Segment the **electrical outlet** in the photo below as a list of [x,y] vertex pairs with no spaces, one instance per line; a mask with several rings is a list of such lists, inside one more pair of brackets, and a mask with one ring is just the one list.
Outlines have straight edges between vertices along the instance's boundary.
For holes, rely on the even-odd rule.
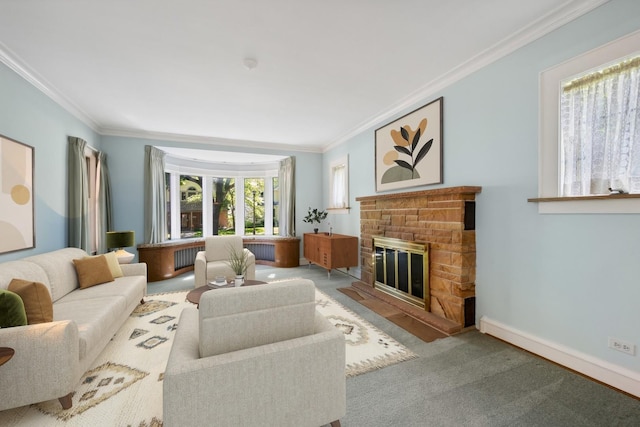
[[636,347],[635,344],[630,343],[616,338],[609,337],[608,345],[610,349],[611,348],[633,356],[635,356]]

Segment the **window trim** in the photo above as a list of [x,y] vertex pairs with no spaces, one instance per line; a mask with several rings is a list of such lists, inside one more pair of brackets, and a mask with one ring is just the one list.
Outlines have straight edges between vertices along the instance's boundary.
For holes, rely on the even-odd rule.
[[559,180],[560,137],[559,126],[559,109],[561,85],[562,81],[619,60],[637,52],[640,45],[640,31],[636,31],[625,36],[575,57],[540,73],[539,84],[539,137],[538,198],[528,200],[532,202],[539,202],[538,207],[539,213],[640,213],[640,199],[635,197],[623,198],[583,197],[578,199],[556,200],[560,197]]

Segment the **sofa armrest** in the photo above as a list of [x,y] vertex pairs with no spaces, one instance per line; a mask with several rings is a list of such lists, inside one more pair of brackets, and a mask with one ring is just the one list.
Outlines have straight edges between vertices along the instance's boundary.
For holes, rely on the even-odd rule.
[[199,359],[198,344],[198,316],[196,308],[188,308],[183,311],[165,372],[163,388],[163,418],[166,426],[183,425],[205,425],[212,420],[218,420],[223,424],[231,419],[237,425],[291,425],[291,417],[296,420],[296,425],[323,425],[343,417],[346,412],[345,347],[344,335],[319,314],[316,318],[318,334]]
[[207,262],[206,258],[205,251],[198,251],[194,263],[194,279],[196,288],[206,285],[207,280],[206,273],[206,268]]
[[82,373],[78,372],[79,360],[79,344],[77,324],[73,321],[65,320],[17,327],[0,329],[0,343],[15,350],[14,356],[1,368],[0,381],[0,410],[11,408],[37,402],[59,398],[71,392],[77,384]]
[[134,263],[132,264],[121,264],[120,266],[124,276],[133,276],[138,275],[142,276],[147,277],[147,263]]

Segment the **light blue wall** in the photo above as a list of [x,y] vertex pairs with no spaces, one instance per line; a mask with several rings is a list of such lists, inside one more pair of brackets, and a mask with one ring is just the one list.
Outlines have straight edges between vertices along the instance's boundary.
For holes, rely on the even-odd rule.
[[313,227],[302,222],[308,206],[320,206],[322,199],[321,183],[322,169],[322,155],[318,153],[284,151],[278,150],[254,149],[249,150],[232,145],[226,146],[158,140],[110,136],[102,136],[102,150],[107,153],[112,187],[112,200],[114,208],[114,230],[134,230],[137,244],[144,243],[144,155],[145,145],[177,147],[220,151],[243,152],[249,151],[253,153],[281,155],[293,155],[296,159],[296,230],[298,236],[311,231]]
[[99,136],[88,127],[6,66],[0,63],[0,134],[34,147],[35,159],[34,179],[35,221],[36,248],[0,255],[0,262],[22,258],[31,255],[65,247],[67,242],[66,193],[67,136],[76,136],[84,139],[93,147],[99,147]]
[[[640,356],[632,357],[607,348],[607,340],[610,335],[640,345],[640,311],[637,306],[640,299],[640,215],[539,215],[536,204],[527,202],[527,198],[537,197],[538,161],[538,80],[540,72],[576,55],[640,28],[640,2],[633,0],[613,1],[458,82],[398,115],[402,115],[440,96],[444,97],[444,185],[412,188],[407,191],[463,185],[482,185],[482,192],[477,198],[477,309],[477,320],[485,316],[523,332],[640,373]],[[326,153],[323,166],[325,194],[328,187],[328,163],[345,152],[350,154],[350,192],[352,197],[374,195],[374,129],[386,123],[382,123]],[[358,215],[350,215],[335,232],[359,235]]]

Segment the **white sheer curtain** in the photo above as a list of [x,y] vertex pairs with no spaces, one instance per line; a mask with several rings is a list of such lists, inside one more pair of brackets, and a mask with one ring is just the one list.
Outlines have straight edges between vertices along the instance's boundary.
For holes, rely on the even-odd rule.
[[280,163],[278,178],[280,193],[279,210],[280,208],[279,235],[288,237],[295,236],[295,157],[292,156],[282,160]]
[[347,186],[346,166],[343,164],[336,166],[332,168],[331,172],[333,176],[332,179],[332,186],[333,186],[331,194],[333,199],[331,201],[331,207],[336,208],[344,208],[348,206],[347,194],[346,190]]
[[563,86],[561,100],[561,196],[573,196],[609,193],[609,188],[620,189],[632,193],[640,193],[640,56],[576,79]]
[[154,147],[146,145],[145,150],[145,204],[144,208],[145,230],[145,243],[159,243],[164,241],[166,237],[166,213],[165,180],[165,152]]

